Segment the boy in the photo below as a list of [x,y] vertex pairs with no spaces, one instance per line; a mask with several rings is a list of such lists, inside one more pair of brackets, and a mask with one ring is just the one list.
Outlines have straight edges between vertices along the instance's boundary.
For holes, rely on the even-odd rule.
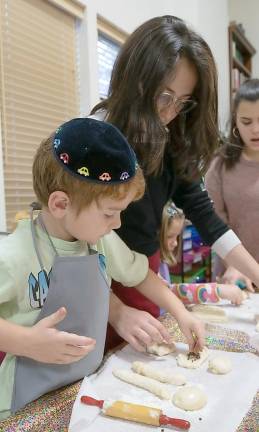
[[[112,230],[120,226],[120,213],[131,202],[141,197],[144,192],[144,179],[134,153],[123,135],[111,124],[88,118],[72,120],[64,124],[47,140],[43,141],[36,154],[33,166],[33,178],[34,190],[42,209],[35,219],[21,221],[14,233],[0,242],[0,350],[8,353],[0,368],[0,414],[3,418],[14,412],[45,393],[73,382],[95,371],[102,360],[109,309],[109,286],[112,278],[128,286],[136,286],[139,291],[175,316],[192,349],[195,344],[193,332],[197,339],[196,349],[203,348],[203,329],[201,324],[189,314],[181,303],[148,268],[147,257],[130,251]],[[163,327],[160,335],[167,341],[169,336]]]

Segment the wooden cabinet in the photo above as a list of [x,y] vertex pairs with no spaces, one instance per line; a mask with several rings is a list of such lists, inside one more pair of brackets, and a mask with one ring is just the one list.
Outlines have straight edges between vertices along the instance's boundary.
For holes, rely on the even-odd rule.
[[237,25],[235,22],[231,22],[229,26],[229,54],[230,76],[230,103],[232,109],[232,102],[236,91],[239,87],[244,81],[252,76],[252,56],[255,54],[256,50],[246,37],[243,30],[241,24]]

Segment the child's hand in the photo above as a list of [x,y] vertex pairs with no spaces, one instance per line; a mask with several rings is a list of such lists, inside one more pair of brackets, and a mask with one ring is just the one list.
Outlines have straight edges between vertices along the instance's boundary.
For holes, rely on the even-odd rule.
[[203,323],[186,310],[186,313],[182,314],[180,319],[178,316],[178,323],[181,330],[185,337],[186,337],[190,352],[196,352],[202,351],[205,344],[205,328]]
[[228,284],[235,284],[239,281],[242,281],[246,287],[247,290],[251,292],[254,292],[254,288],[253,288],[251,280],[247,277],[241,273],[233,267],[229,266],[223,275],[220,281],[221,283]]
[[24,356],[31,358],[42,363],[69,364],[80,360],[95,348],[95,340],[90,338],[58,330],[54,327],[66,317],[66,310],[64,306],[51,315],[43,319],[32,327],[28,329],[28,340],[24,342]]
[[227,299],[231,301],[231,303],[238,305],[239,305],[242,303],[243,299],[243,295],[241,289],[235,285],[225,284],[219,284],[218,286],[218,290],[219,296],[223,299]]
[[116,315],[116,319],[110,320],[111,324],[119,335],[126,341],[136,350],[141,352],[146,351],[146,346],[154,343],[169,342],[170,340],[170,335],[160,321],[159,321],[146,311],[142,311],[122,304],[118,309]]

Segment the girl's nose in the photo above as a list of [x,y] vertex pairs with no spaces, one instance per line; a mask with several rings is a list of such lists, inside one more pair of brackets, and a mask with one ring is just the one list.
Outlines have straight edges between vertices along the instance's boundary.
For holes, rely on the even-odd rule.
[[176,248],[178,243],[177,240],[171,240],[169,243],[170,250],[172,250],[172,251]]
[[171,106],[167,108],[167,110],[164,114],[164,124],[167,125],[173,120],[177,117],[178,113],[177,113],[173,104]]
[[256,134],[259,133],[259,122],[255,122],[254,124],[253,122],[252,128],[252,132]]

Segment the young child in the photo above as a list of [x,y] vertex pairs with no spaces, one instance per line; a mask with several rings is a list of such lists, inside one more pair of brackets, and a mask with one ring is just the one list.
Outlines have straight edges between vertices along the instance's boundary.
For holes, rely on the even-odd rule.
[[[259,208],[258,204],[259,200],[259,79],[249,79],[242,84],[235,95],[229,139],[223,144],[211,165],[205,177],[206,187],[210,196],[214,203],[215,210],[220,217],[232,228],[239,237],[245,247],[257,262],[259,262],[259,240],[258,217]],[[251,287],[251,281],[232,267],[228,267],[223,279],[234,284],[237,280],[244,280],[247,288]]]
[[229,285],[213,283],[191,283],[171,284],[169,269],[169,266],[176,265],[177,261],[175,253],[178,245],[178,239],[182,232],[183,231],[185,218],[182,210],[178,208],[171,201],[163,208],[162,221],[160,235],[160,246],[161,262],[159,270],[159,273],[164,280],[166,280],[172,290],[185,304],[194,303],[218,302],[221,298],[230,300],[233,303],[238,305],[242,303],[243,298],[241,290],[236,285]]
[[[202,324],[189,313],[177,298],[148,267],[147,257],[131,251],[112,230],[120,226],[120,213],[130,202],[142,197],[144,190],[144,178],[133,151],[122,134],[111,124],[89,119],[73,119],[59,127],[52,136],[42,142],[36,154],[33,165],[33,178],[34,190],[42,209],[34,219],[20,221],[15,232],[0,242],[0,349],[7,354],[0,368],[0,417],[4,418],[45,393],[73,382],[95,371],[100,364],[103,354],[109,307],[109,290],[111,278],[129,286],[136,286],[139,291],[174,315],[187,339],[191,350],[201,350],[204,341]],[[161,324],[158,340],[169,340],[169,335]]]

